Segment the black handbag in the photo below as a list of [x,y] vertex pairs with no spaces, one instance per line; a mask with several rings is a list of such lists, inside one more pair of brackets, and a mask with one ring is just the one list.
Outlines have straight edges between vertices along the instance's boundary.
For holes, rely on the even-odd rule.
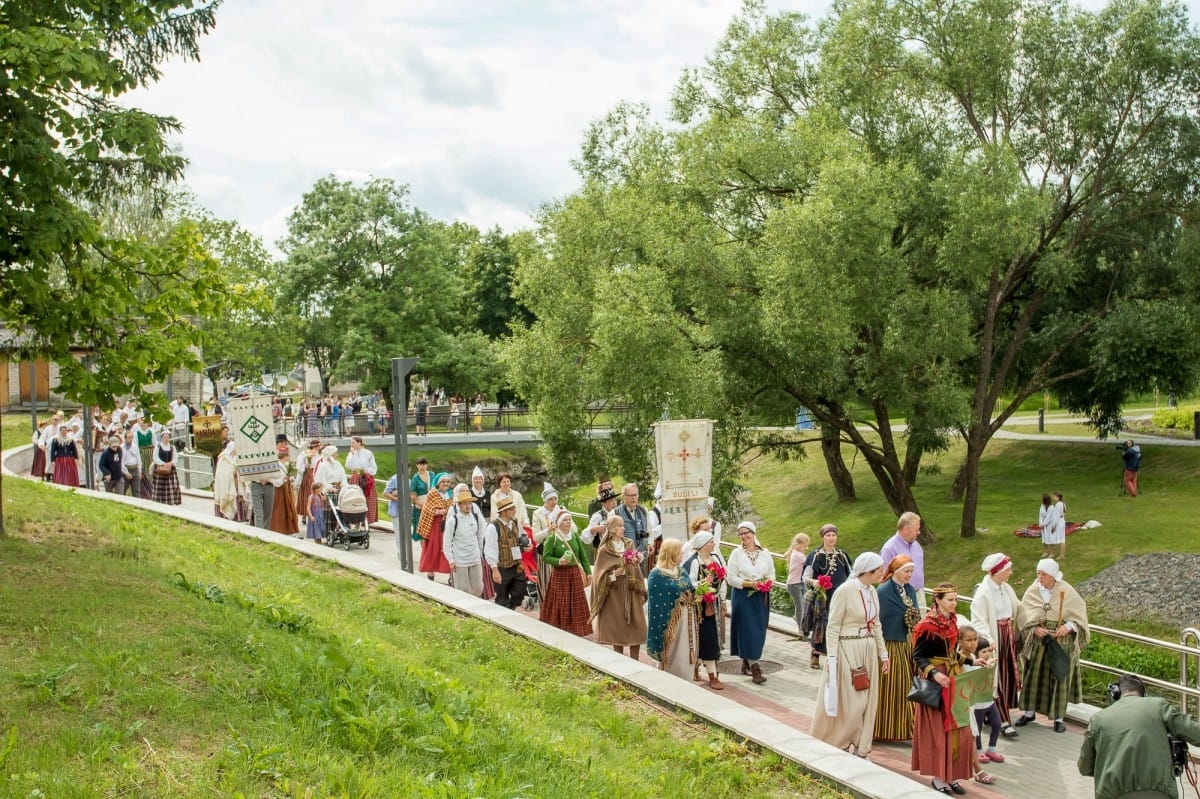
[[919,703],[935,709],[941,709],[942,703],[942,689],[938,682],[914,675],[912,679],[912,687],[906,697],[908,701]]

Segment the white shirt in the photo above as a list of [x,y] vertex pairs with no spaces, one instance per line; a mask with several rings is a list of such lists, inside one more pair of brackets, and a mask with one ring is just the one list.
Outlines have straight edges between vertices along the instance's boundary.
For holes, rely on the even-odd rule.
[[357,471],[361,471],[373,477],[377,474],[377,466],[375,458],[372,452],[364,447],[356,449],[351,449],[347,456],[346,461],[345,468],[352,472]]
[[346,473],[340,462],[335,459],[331,460],[325,460],[324,457],[314,473],[314,482],[326,487],[327,488],[336,483],[344,485],[347,483],[347,478]]
[[769,579],[774,579],[774,566],[772,557],[766,549],[757,549],[756,554],[748,553],[742,546],[738,546],[732,551],[727,563],[726,581],[735,588],[745,588],[746,584],[751,584]]
[[478,513],[476,505],[472,504],[467,513],[460,512],[457,506],[447,516],[445,528],[446,558],[457,566],[465,566],[479,564],[483,557],[483,546],[484,526],[481,513]]

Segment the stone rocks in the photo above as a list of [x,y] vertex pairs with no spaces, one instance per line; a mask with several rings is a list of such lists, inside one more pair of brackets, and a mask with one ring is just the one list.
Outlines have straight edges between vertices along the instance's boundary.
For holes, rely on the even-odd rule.
[[1095,600],[1103,605],[1109,621],[1152,618],[1156,621],[1179,628],[1200,626],[1200,593],[1195,589],[1200,576],[1200,554],[1176,553],[1154,553],[1142,555],[1127,555],[1118,562],[1075,586],[1088,602]]

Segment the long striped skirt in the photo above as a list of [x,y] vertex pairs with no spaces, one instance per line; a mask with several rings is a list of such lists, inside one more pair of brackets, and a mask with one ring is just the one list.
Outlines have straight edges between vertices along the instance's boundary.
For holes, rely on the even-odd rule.
[[553,566],[548,588],[543,597],[540,612],[540,620],[546,623],[582,637],[592,634],[592,627],[589,617],[589,607],[584,588],[581,569],[575,565],[571,566]]
[[72,457],[59,457],[53,461],[52,475],[52,479],[54,483],[67,486],[80,487],[79,474],[79,468],[77,460]]
[[913,706],[906,698],[911,687],[912,667],[912,646],[909,640],[900,641],[886,640],[885,643],[891,667],[888,673],[880,677],[879,705],[874,724],[874,741],[909,741],[913,735]]
[[171,505],[178,505],[182,504],[180,488],[176,470],[172,469],[169,474],[160,474],[155,471],[153,478],[153,501]]
[[1063,719],[1068,702],[1082,703],[1082,691],[1076,647],[1076,633],[1071,632],[1060,641],[1062,647],[1070,654],[1070,668],[1066,682],[1060,682],[1053,676],[1048,659],[1044,656],[1045,648],[1036,638],[1031,638],[1023,654],[1027,656],[1021,673],[1022,690],[1020,697],[1020,707],[1025,710],[1038,712],[1052,719]]
[[[378,504],[376,482],[373,476],[365,474],[354,474],[349,477],[349,482],[358,485],[363,491],[364,497],[367,503],[367,520],[369,524],[373,524],[377,522],[378,518]],[[487,573],[490,573],[490,566]]]
[[1019,707],[1019,696],[1021,685],[1017,662],[1015,642],[1011,619],[1002,619],[997,622],[998,641],[994,643],[997,656],[997,674],[996,703],[1003,725],[1011,724],[1011,708]]

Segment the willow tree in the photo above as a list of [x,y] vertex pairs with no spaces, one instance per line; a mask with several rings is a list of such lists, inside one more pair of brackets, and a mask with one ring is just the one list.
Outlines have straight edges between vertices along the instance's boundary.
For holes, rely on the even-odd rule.
[[[1154,380],[1180,389],[1196,380],[1194,185],[1200,141],[1197,135],[1198,43],[1180,5],[1122,1],[1092,13],[1056,1],[840,2],[818,27],[795,14],[770,15],[749,2],[704,66],[685,74],[674,97],[672,125],[654,125],[644,112],[622,106],[591,130],[578,163],[586,188],[546,211],[540,232],[542,248],[524,262],[518,288],[538,319],[513,347],[522,356],[566,352],[528,378],[536,407],[553,408],[555,391],[573,401],[617,396],[635,405],[637,424],[647,423],[668,393],[698,400],[679,409],[725,419],[778,422],[797,405],[806,406],[831,436],[860,452],[894,511],[919,510],[911,489],[923,454],[956,429],[967,442],[967,456],[954,484],[963,502],[961,534],[974,534],[980,458],[998,427],[1029,397],[1049,390],[1090,416],[1101,432],[1112,431],[1122,401]],[[553,442],[577,440],[577,417],[546,412]],[[824,449],[837,476],[837,445]],[[903,437],[892,431],[898,416],[909,424]]]

